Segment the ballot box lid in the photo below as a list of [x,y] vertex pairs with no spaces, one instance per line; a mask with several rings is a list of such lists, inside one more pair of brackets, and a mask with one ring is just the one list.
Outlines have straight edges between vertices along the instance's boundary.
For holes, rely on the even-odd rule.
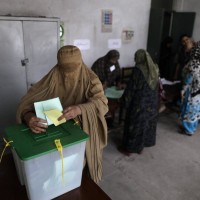
[[58,126],[52,125],[50,125],[45,133],[36,134],[31,131],[25,124],[17,124],[10,126],[5,129],[5,134],[7,142],[11,141],[13,142],[10,142],[11,147],[15,150],[21,160],[29,160],[43,155],[52,152],[57,151],[57,149],[55,143],[55,139],[59,139],[62,146],[64,148],[86,141],[89,137],[80,127],[80,126],[76,124],[73,120],[70,120]]

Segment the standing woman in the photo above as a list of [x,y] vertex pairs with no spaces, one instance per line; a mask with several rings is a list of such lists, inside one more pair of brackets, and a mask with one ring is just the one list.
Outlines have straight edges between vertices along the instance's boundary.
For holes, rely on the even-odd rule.
[[107,145],[107,125],[104,117],[108,110],[107,102],[107,98],[105,97],[102,85],[96,74],[84,64],[81,52],[77,46],[67,45],[60,48],[57,54],[57,64],[38,82],[32,86],[21,100],[18,107],[16,116],[18,123],[26,123],[33,133],[38,134],[45,132],[48,126],[42,123],[46,123],[47,121],[37,117],[34,108],[34,102],[46,100],[57,97],[59,98],[64,109],[62,115],[57,119],[60,120],[64,119],[68,120],[73,119],[78,117],[81,120],[82,128],[91,137],[86,143],[86,150],[85,159],[91,178],[97,183],[101,180],[103,167],[102,166],[102,156],[104,147]]
[[122,146],[119,147],[119,151],[128,156],[132,153],[136,153],[141,154],[144,147],[154,146],[156,142],[156,132],[158,113],[158,90],[159,72],[158,67],[152,60],[148,52],[140,48],[135,54],[135,58],[136,66],[134,67],[132,76],[125,90],[123,97],[124,102],[126,109],[126,115],[124,127],[124,133],[122,142]]
[[181,123],[182,127],[181,128],[181,132],[185,134],[190,136],[195,133],[196,130],[198,125],[198,121],[200,120],[200,42],[198,42],[194,45],[191,41],[188,41],[186,45],[188,49],[192,49],[191,52],[191,58],[188,64],[184,67],[183,72],[183,85],[181,94],[182,94],[181,116]]

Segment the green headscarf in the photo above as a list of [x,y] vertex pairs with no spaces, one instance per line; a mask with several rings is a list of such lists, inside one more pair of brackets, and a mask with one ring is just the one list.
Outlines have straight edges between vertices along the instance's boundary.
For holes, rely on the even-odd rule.
[[159,79],[159,70],[157,64],[154,63],[150,56],[148,52],[142,49],[140,49],[136,51],[135,56],[136,67],[138,67],[142,72],[144,76],[144,77],[148,84],[151,89],[153,90],[155,89]]

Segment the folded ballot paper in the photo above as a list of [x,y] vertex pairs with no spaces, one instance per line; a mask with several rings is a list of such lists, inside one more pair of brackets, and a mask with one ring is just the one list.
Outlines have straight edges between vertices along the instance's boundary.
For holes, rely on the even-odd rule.
[[35,110],[36,114],[37,117],[42,119],[47,120],[47,123],[48,125],[55,124],[53,125],[57,126],[67,121],[64,119],[60,121],[57,120],[62,114],[63,109],[60,101],[59,97],[57,97],[55,98],[43,101],[37,102],[34,103]]

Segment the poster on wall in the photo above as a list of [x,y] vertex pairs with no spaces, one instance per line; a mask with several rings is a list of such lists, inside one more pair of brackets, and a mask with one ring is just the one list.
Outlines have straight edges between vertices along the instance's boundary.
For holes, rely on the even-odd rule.
[[112,10],[102,10],[102,32],[112,32],[112,19],[113,17]]

